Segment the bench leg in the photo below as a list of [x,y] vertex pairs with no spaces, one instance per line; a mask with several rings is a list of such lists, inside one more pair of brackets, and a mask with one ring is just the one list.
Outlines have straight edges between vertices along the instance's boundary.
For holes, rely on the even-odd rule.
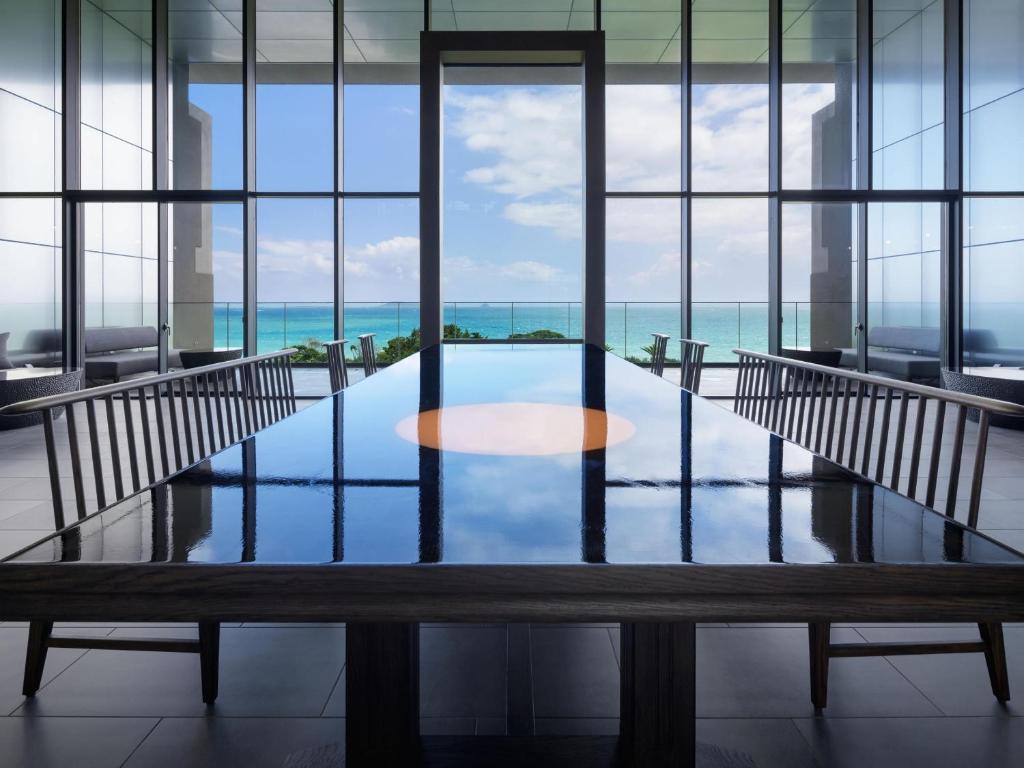
[[198,626],[199,632],[200,658],[203,701],[210,706],[214,703],[218,695],[220,626],[218,622],[199,622]]
[[53,622],[47,621],[31,621],[29,627],[29,636],[27,646],[23,686],[23,695],[30,697],[35,695],[41,684],[48,648],[48,642],[52,632]]
[[992,689],[994,696],[1002,703],[1009,701],[1010,697],[1007,665],[1002,623],[979,623],[979,629],[985,648],[984,652]]
[[817,709],[824,709],[827,705],[829,666],[830,624],[822,622],[808,624],[811,695],[813,705]]

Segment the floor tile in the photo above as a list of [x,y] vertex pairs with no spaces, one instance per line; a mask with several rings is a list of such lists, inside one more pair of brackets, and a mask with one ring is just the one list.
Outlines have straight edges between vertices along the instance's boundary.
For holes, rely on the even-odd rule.
[[107,768],[121,765],[159,722],[155,719],[133,718],[0,718],[0,764],[6,768]]
[[28,530],[37,531],[40,538],[55,530],[55,520],[51,503],[27,500],[6,502],[12,507],[24,504],[24,508],[0,519],[0,531],[13,530]]
[[[507,696],[506,677],[506,633],[504,625],[477,626],[433,625],[421,627],[420,644],[420,713],[423,718],[490,718],[501,721],[504,733]],[[323,712],[324,717],[344,717],[346,713],[346,675],[343,671]]]
[[[992,694],[983,654],[943,654],[945,655],[892,656],[888,660],[945,714],[961,716],[987,716],[1024,715],[1024,706],[1014,698],[1005,706],[996,701]],[[883,642],[978,641],[979,635],[974,625],[960,625],[955,628],[865,628],[857,631],[871,642]],[[1011,695],[1024,693],[1024,630],[1017,628],[1005,628],[1004,633],[1007,649],[1007,658]],[[833,666],[841,663],[845,660],[834,660]]]
[[[1024,529],[1024,501],[1018,500],[1007,500],[1003,501],[988,501],[981,506],[979,514],[979,527],[983,528],[1004,529]],[[1022,461],[1018,471],[1024,474],[1024,461]]]
[[[0,628],[0,715],[6,715],[22,705],[26,700],[22,694],[22,689],[25,655],[27,646],[28,630],[24,627],[6,625]],[[44,667],[43,687],[64,671],[74,662],[85,654],[86,650],[54,648],[48,651],[46,663]],[[74,634],[101,636],[109,635],[110,629],[84,629]]]
[[619,718],[537,718],[535,728],[536,735],[541,736],[617,736],[619,732]]
[[1020,765],[1024,749],[1024,719],[1008,718],[951,718],[829,719],[820,718],[796,721],[797,726],[810,744],[821,764],[830,768],[963,768],[967,767],[1004,768]]
[[420,718],[420,734],[425,736],[436,735],[471,736],[476,735],[477,722],[476,718],[427,717]]
[[[340,767],[344,748],[344,720],[320,718],[241,718],[218,717],[214,718],[164,718],[125,764],[125,768],[260,768],[280,768],[289,764]],[[320,763],[310,759],[303,763],[295,758],[303,754],[319,757]]]
[[47,510],[49,523],[52,528],[53,523],[53,519],[49,503],[30,500],[14,500],[13,499],[0,499],[0,525],[11,519],[28,511],[41,507]]
[[563,718],[567,717],[590,718],[618,717],[619,711],[619,671],[612,643],[607,630],[595,628],[573,627],[555,627],[532,625],[532,657],[533,662],[535,714],[537,718]]
[[420,711],[422,717],[505,717],[507,696],[506,681],[506,631],[504,626],[485,627],[422,627],[420,637]]
[[[344,629],[280,629],[230,628],[221,630],[220,677],[219,696],[213,712],[225,716],[320,716],[341,670],[345,655]],[[106,651],[92,651],[40,693],[23,711],[44,715],[85,716],[198,716],[210,713],[201,700],[198,655],[192,654]],[[158,637],[191,636],[189,629],[117,629],[114,635]]]
[[[806,628],[731,628],[727,629],[703,629],[697,631],[697,710],[699,716],[720,718],[812,716],[814,712],[809,693],[807,635]],[[939,714],[939,710],[932,704],[883,658],[855,658],[834,662],[830,676],[829,703],[825,716],[918,716]],[[851,629],[833,629],[833,639],[837,642],[862,642],[862,638]]]
[[28,530],[26,531],[17,530],[13,531],[0,531],[0,559],[4,558],[21,550],[33,544],[46,536],[47,532]]
[[[699,719],[697,723],[697,743],[714,746],[731,754],[746,758],[758,768],[819,768],[812,751],[792,721],[783,719]],[[737,758],[736,763],[741,764]]]

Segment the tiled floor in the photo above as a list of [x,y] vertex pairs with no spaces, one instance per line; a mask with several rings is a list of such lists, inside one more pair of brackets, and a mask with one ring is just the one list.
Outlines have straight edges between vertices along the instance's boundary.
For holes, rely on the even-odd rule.
[[[223,628],[220,697],[211,711],[200,702],[198,660],[193,655],[51,650],[43,686],[35,700],[25,701],[20,693],[26,626],[0,623],[0,716],[0,767],[235,766],[248,768],[342,765],[345,715],[345,629],[341,626],[236,625]],[[846,659],[833,662],[829,709],[816,716],[808,697],[806,631],[799,625],[701,625],[698,630],[698,693],[699,739],[728,751],[738,764],[763,768],[923,766],[1024,766],[1024,648],[1024,624],[1006,627],[1013,703],[1001,708],[990,695],[983,659],[976,655]],[[618,729],[618,637],[615,625],[533,626],[528,636],[532,672],[528,698],[537,734],[614,734]],[[426,734],[504,734],[510,699],[507,665],[509,642],[505,625],[462,626],[430,625],[422,627],[421,730]],[[0,557],[32,542],[52,528],[42,437],[35,429],[0,432]],[[992,429],[980,527],[1015,547],[1024,547],[1024,433]],[[971,637],[975,630],[966,626],[898,626],[865,624],[837,626],[835,635],[844,642]],[[107,635],[192,635],[190,626],[87,626],[74,631]],[[730,372],[712,370],[705,392],[729,394]],[[321,386],[313,371],[297,378],[300,393]]]

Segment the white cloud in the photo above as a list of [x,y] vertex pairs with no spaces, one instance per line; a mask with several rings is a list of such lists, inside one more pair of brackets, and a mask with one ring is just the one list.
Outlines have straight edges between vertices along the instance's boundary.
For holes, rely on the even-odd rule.
[[540,194],[558,193],[579,196],[582,180],[582,115],[579,89],[563,88],[541,92],[519,89],[505,91],[496,95],[468,94],[455,87],[446,91],[445,104],[453,116],[448,123],[449,134],[462,140],[470,151],[497,155],[491,163],[470,169],[465,176],[466,180],[519,199]]
[[565,278],[564,271],[552,265],[530,260],[524,260],[510,263],[501,267],[499,273],[502,277],[515,280],[531,281],[545,283],[559,281]]
[[346,298],[353,301],[409,300],[418,301],[419,265],[419,238],[414,236],[396,236],[381,241],[357,245],[346,245],[345,253]]
[[261,271],[272,271],[301,272],[307,274],[333,274],[334,256],[333,242],[328,240],[277,239],[261,238],[257,244],[257,258]]
[[678,86],[666,85],[612,85],[607,88],[606,110],[607,186],[610,190],[672,191],[680,189],[681,170],[680,91]]
[[515,202],[506,206],[503,211],[503,215],[506,219],[525,226],[551,228],[561,237],[578,239],[582,237],[582,213],[580,204],[571,202],[539,203]]

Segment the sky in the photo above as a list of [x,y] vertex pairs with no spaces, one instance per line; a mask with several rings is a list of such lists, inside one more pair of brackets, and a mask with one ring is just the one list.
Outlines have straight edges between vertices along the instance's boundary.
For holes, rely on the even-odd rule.
[[[582,111],[580,85],[446,85],[443,96],[443,292],[445,301],[579,301],[582,293]],[[257,187],[264,191],[330,192],[333,181],[332,93],[329,85],[260,85],[257,89]],[[767,187],[768,85],[695,85],[693,91],[693,188],[706,191],[764,191]],[[415,85],[348,85],[345,90],[345,190],[365,192],[415,192],[418,185],[419,91]],[[607,188],[612,191],[677,192],[680,186],[680,88],[672,85],[611,86],[607,90]],[[257,211],[258,300],[262,302],[332,300],[333,208],[330,198],[260,199]],[[694,301],[767,301],[768,207],[764,199],[694,200],[692,225]],[[418,301],[418,202],[414,199],[348,199],[344,210],[345,292],[347,302]],[[607,301],[678,301],[680,280],[680,204],[678,199],[609,199],[606,210]],[[213,187],[239,188],[242,170],[240,85],[190,85],[189,100],[213,117]],[[810,187],[810,116],[835,98],[830,84],[787,86],[783,158],[789,187]],[[241,301],[241,206],[221,204],[214,209],[215,301]],[[811,243],[809,207],[788,205],[784,223],[784,292],[789,300],[806,300]]]

